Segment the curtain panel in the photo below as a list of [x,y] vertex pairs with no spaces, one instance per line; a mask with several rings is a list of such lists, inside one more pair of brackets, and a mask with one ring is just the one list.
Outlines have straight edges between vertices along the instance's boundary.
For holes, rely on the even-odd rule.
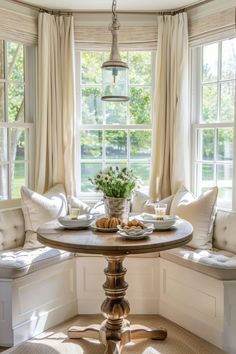
[[189,184],[189,123],[190,125],[188,110],[188,34],[187,13],[181,13],[173,16],[170,15],[158,16],[158,43],[156,61],[156,69],[155,86],[153,100],[153,121],[152,144],[152,161],[151,168],[150,193],[151,199],[155,200],[164,198],[176,192],[181,183]]
[[65,187],[67,194],[75,194],[75,155],[74,151],[75,139],[75,125],[74,72],[74,41],[73,16],[58,16],[45,13],[40,13],[38,23],[39,28],[38,53],[38,109],[36,129],[36,140],[35,185],[36,191],[42,193],[56,183],[63,183]]

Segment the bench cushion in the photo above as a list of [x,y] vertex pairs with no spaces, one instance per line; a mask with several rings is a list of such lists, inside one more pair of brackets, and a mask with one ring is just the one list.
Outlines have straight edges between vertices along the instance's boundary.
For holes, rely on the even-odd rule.
[[44,247],[36,249],[29,250],[27,249],[17,248],[0,252],[0,278],[11,279],[18,278],[33,272],[51,265],[55,264],[73,257],[73,254],[65,251],[54,249],[47,247]]
[[12,209],[0,210],[0,250],[9,249],[10,249],[22,246],[24,244],[25,236],[25,226],[23,214],[21,208],[14,208],[16,209]]
[[181,247],[166,251],[160,252],[160,257],[167,260],[188,268],[205,274],[220,280],[236,280],[236,255],[229,252],[216,249],[212,251],[199,249],[197,250],[187,247]]

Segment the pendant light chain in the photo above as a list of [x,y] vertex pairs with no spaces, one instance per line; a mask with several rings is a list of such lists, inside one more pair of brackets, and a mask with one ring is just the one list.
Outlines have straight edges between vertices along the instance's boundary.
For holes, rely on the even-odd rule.
[[121,59],[118,46],[118,34],[120,26],[116,10],[116,0],[112,0],[112,24],[110,24],[109,29],[112,35],[112,43],[110,55],[109,60],[102,64],[103,79],[104,87],[104,95],[100,98],[104,101],[119,102],[125,102],[129,100],[129,98],[127,95],[127,89],[126,82],[127,84],[128,67],[127,63],[123,62]]
[[114,20],[112,21],[117,20],[116,5],[116,0],[113,0],[112,7],[113,19]]

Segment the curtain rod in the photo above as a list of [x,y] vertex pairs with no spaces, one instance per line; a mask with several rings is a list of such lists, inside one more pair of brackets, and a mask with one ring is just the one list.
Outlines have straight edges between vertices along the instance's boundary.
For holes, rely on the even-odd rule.
[[[97,13],[102,13],[106,14],[107,13],[111,14],[111,11],[98,10],[94,11],[84,10],[79,10],[63,9],[59,10],[57,9],[45,8],[35,5],[19,0],[8,0],[6,1],[10,2],[32,9],[36,11],[44,11],[52,13],[85,13],[87,14],[92,13],[90,14]],[[152,15],[159,14],[174,14],[187,10],[203,5],[210,2],[215,1],[213,0],[201,0],[200,2],[198,1],[190,5],[186,5],[185,7],[181,7],[173,10],[151,11],[120,11],[116,11],[120,14],[148,14]]]

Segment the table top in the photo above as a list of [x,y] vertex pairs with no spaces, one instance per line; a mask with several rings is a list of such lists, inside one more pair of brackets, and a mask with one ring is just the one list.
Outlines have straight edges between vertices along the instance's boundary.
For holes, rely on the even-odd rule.
[[193,229],[191,224],[185,220],[179,219],[171,229],[154,231],[151,235],[146,238],[138,240],[130,240],[122,238],[118,233],[108,233],[95,231],[90,229],[80,230],[69,230],[59,226],[53,222],[42,225],[37,231],[39,241],[44,244],[53,248],[63,249],[67,251],[90,254],[113,255],[123,255],[145,253],[160,251],[185,245],[187,243],[192,239],[192,235]]

